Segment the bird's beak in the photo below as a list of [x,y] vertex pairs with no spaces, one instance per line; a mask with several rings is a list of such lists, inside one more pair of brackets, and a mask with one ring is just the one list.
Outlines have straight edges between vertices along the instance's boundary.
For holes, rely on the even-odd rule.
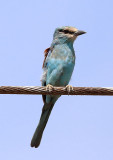
[[79,30],[74,33],[76,35],[74,36],[78,36],[86,33],[85,31]]

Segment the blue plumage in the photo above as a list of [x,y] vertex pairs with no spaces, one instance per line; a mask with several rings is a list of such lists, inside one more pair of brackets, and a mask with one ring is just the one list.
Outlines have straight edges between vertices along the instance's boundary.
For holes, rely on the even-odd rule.
[[[47,86],[47,88],[51,88],[53,86],[67,86],[71,78],[75,63],[75,54],[73,46],[73,43],[77,36],[85,33],[84,31],[80,31],[77,29],[73,27],[62,27],[56,29],[53,37],[53,41],[50,47],[51,48],[49,48],[45,50],[45,57],[43,67],[42,86]],[[43,107],[41,116],[40,121],[32,139],[31,144],[32,147],[36,147],[37,148],[39,146],[43,132],[47,122],[52,109],[55,103],[60,96],[60,95],[55,96],[49,95],[43,95],[44,106]]]

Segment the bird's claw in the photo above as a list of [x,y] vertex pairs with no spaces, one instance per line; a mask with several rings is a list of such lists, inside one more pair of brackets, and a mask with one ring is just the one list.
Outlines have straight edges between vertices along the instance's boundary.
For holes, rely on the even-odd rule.
[[70,91],[73,91],[73,87],[70,85],[68,85],[65,87],[69,94]]
[[46,91],[52,92],[50,91],[52,91],[54,87],[52,85],[48,84],[46,87]]

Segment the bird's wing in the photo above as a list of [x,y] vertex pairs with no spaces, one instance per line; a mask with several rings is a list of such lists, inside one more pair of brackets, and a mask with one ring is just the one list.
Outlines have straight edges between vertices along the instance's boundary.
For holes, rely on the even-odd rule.
[[43,63],[42,68],[47,67],[45,65],[46,59],[50,50],[50,47],[48,48],[44,51],[44,59]]
[[[47,58],[50,54],[48,53],[51,53],[51,48],[50,47],[48,48],[44,51],[44,59],[42,67],[44,71],[43,70],[42,80],[41,78],[42,84],[42,86],[46,86],[46,82],[47,70],[47,61],[46,63]],[[46,97],[46,95],[42,95],[43,102],[45,103]]]

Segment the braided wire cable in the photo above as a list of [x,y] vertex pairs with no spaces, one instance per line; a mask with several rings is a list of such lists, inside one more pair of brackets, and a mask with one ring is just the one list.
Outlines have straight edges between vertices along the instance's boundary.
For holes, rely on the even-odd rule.
[[22,94],[37,95],[41,95],[39,94],[44,95],[99,95],[103,96],[101,95],[108,96],[113,96],[113,87],[73,87],[73,90],[69,90],[71,91],[69,93],[65,87],[52,87],[54,88],[50,91],[47,90],[46,87],[32,86],[0,86],[0,94]]

